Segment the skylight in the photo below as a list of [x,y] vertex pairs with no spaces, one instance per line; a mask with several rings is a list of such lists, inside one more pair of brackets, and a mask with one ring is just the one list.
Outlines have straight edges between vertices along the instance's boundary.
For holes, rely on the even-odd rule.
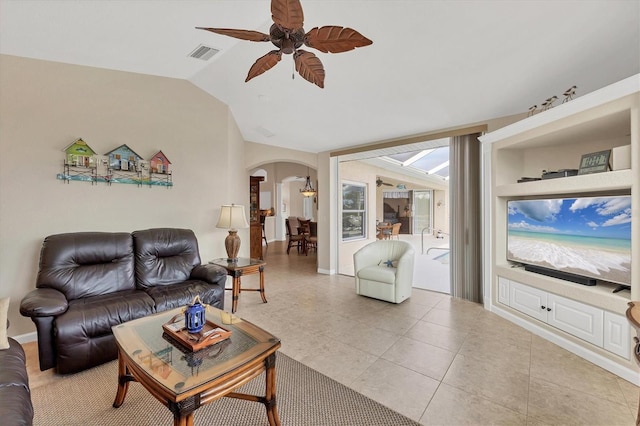
[[407,152],[387,155],[380,158],[413,170],[419,171],[428,175],[435,175],[447,180],[449,179],[449,146],[437,147],[439,148]]

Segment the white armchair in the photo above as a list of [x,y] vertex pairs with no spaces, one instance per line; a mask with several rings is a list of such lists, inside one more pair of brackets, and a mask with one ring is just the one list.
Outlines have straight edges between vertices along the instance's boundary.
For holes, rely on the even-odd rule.
[[370,243],[354,253],[354,262],[356,293],[360,295],[396,303],[400,303],[411,296],[414,266],[414,251],[411,245],[405,241],[387,240],[381,240]]

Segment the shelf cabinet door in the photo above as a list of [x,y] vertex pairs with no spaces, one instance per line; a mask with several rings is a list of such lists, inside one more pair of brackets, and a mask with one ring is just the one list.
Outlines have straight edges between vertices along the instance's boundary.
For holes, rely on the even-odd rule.
[[509,283],[509,306],[525,314],[544,322],[547,321],[548,308],[547,303],[548,293],[528,286],[523,285],[517,282],[511,281]]
[[548,324],[598,346],[603,347],[603,310],[552,294],[548,294],[548,304],[551,309],[548,316]]
[[604,349],[609,351],[626,359],[630,359],[630,341],[631,343],[630,327],[627,318],[624,316],[615,314],[604,310]]
[[498,299],[499,303],[509,306],[509,301],[510,293],[509,286],[509,280],[503,277],[498,277]]

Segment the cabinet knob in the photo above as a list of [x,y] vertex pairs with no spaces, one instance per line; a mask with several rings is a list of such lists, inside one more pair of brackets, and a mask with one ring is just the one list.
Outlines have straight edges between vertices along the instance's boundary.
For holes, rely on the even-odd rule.
[[551,311],[551,308],[549,307],[546,308],[547,311]]
[[545,306],[541,306],[541,310],[542,308],[543,310],[547,308]]

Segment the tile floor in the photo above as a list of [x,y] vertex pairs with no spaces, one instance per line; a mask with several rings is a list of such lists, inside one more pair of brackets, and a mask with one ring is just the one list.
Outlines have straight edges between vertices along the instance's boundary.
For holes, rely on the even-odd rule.
[[[285,243],[269,243],[266,257],[265,284],[268,303],[263,304],[257,292],[241,293],[236,314],[259,325],[282,339],[282,352],[371,398],[425,425],[501,424],[508,425],[634,425],[640,389],[628,382],[564,350],[485,310],[479,305],[438,293],[414,289],[411,299],[396,305],[355,295],[352,277],[337,275],[332,276],[316,274],[315,254],[301,255],[294,250],[287,256]],[[52,371],[38,372],[35,344],[27,344],[28,366],[32,387],[56,378]],[[243,287],[257,286],[258,275],[243,277]],[[230,292],[226,292],[225,306],[231,307]]]
[[[281,243],[271,243],[265,257],[267,264],[265,272],[267,304],[262,303],[257,293],[241,293],[237,314],[263,327],[282,339],[282,352],[373,399],[425,425],[499,424],[516,425],[546,425],[569,424],[600,425],[634,425],[638,406],[639,388],[555,345],[485,310],[477,304],[452,298],[444,294],[414,289],[411,299],[397,305],[355,295],[352,277],[315,274],[315,255],[303,256],[293,251],[287,256]],[[243,287],[257,285],[257,276],[243,277]],[[227,291],[226,306],[230,306],[230,296]]]

